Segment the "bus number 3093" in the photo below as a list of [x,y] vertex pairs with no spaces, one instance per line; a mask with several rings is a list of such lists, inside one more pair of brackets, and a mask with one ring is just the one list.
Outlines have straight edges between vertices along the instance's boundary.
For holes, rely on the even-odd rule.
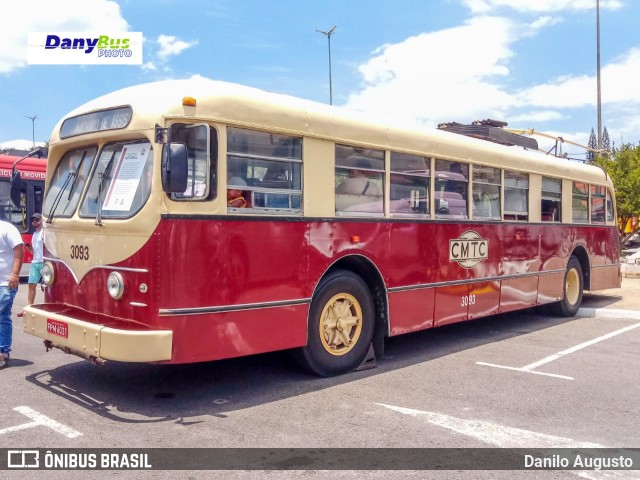
[[476,295],[472,294],[470,295],[461,297],[461,306],[464,307],[471,305],[474,305],[476,302]]
[[80,245],[71,245],[71,259],[88,260],[89,258],[89,248],[88,246]]

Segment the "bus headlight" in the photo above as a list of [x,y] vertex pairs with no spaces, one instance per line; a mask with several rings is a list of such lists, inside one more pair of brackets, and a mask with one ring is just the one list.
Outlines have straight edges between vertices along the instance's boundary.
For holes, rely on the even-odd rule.
[[117,300],[123,297],[124,291],[124,281],[122,275],[118,272],[111,272],[108,277],[107,282],[107,289],[109,294],[113,299]]
[[55,278],[55,270],[54,265],[50,262],[45,262],[42,268],[41,273],[42,280],[45,286],[49,286],[53,285]]

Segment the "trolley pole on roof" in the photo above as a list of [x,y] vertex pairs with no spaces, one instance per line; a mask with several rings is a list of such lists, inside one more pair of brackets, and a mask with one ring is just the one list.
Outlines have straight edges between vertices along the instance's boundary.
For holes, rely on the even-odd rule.
[[328,42],[328,48],[329,68],[329,75],[330,97],[330,105],[332,105],[332,83],[331,60],[331,36],[334,32],[337,26],[333,26],[329,31],[324,31],[316,29],[316,31],[323,34],[327,36]]
[[597,146],[598,150],[602,150],[602,130],[601,107],[601,87],[600,64],[600,25],[599,4],[599,0],[596,0],[596,5],[597,13],[596,11],[597,26],[596,31],[597,29],[597,121],[598,125],[597,142]]
[[35,148],[35,120],[37,119],[37,115],[32,116],[34,117],[26,116],[25,117],[30,119],[31,121],[32,119],[32,140],[34,150]]

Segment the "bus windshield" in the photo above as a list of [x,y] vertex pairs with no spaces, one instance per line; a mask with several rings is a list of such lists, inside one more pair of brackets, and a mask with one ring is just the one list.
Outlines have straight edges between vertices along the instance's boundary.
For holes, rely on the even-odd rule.
[[70,217],[74,212],[77,206],[80,196],[85,184],[88,174],[97,152],[97,147],[93,146],[70,151],[65,154],[57,166],[51,178],[44,204],[44,211],[49,217],[53,215],[64,217]]
[[87,192],[80,208],[80,217],[95,217],[98,213],[105,218],[127,218],[131,216],[142,208],[150,194],[153,168],[153,159],[151,143],[144,141],[137,142],[124,142],[109,144],[103,148],[98,158],[96,167],[93,172]]

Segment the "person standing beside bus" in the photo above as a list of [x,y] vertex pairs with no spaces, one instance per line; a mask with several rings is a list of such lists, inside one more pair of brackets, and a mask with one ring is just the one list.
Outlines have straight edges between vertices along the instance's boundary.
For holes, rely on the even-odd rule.
[[4,368],[9,360],[9,352],[11,351],[12,339],[12,324],[11,313],[13,302],[19,286],[19,276],[23,261],[24,253],[23,242],[19,231],[14,225],[4,220],[0,220],[0,368]]
[[28,300],[27,304],[30,305],[35,302],[36,286],[41,281],[41,272],[43,265],[43,243],[42,216],[40,213],[34,213],[31,218],[31,222],[35,229],[32,239],[31,245],[26,244],[26,248],[33,256],[29,273],[28,286]]

